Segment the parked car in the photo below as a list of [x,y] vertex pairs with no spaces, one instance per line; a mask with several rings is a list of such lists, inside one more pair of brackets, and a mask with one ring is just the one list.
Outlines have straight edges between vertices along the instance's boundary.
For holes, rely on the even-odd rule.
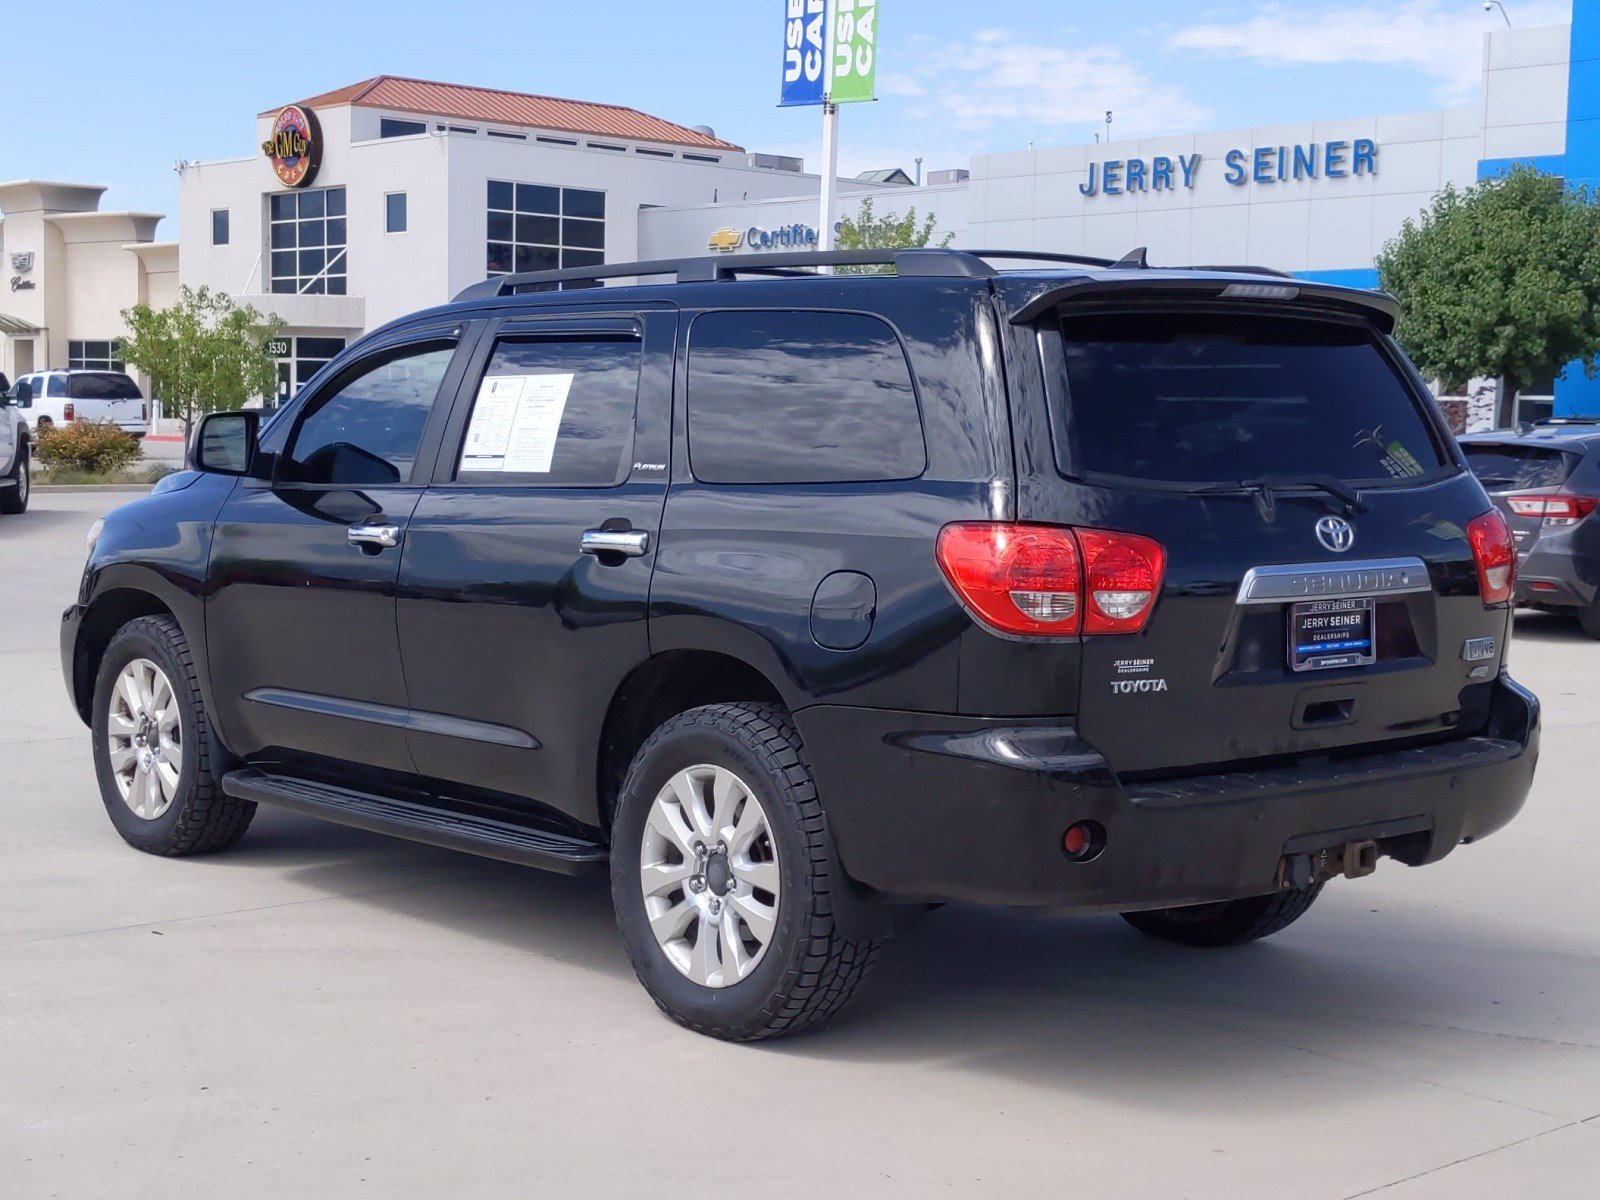
[[[1244,269],[1164,270],[1081,258],[1002,273],[993,254],[860,251],[626,265],[494,279],[361,339],[263,425],[257,412],[213,414],[198,427],[190,469],[104,519],[61,632],[64,674],[91,741],[104,806],[123,839],[155,855],[218,851],[243,835],[258,803],[558,872],[608,867],[620,932],[641,983],[670,1017],[705,1034],[746,1041],[800,1030],[837,1012],[868,973],[884,940],[929,906],[950,901],[1122,914],[1143,933],[1199,947],[1241,943],[1285,929],[1334,878],[1367,876],[1383,857],[1420,867],[1499,830],[1524,804],[1537,758],[1539,704],[1504,669],[1514,571],[1512,538],[1390,334],[1398,311],[1390,298]],[[556,287],[676,273],[676,280],[592,291]],[[897,273],[823,276],[815,267],[892,263]]]
[[1593,516],[1600,503],[1600,422],[1557,419],[1517,429],[1465,436],[1460,440],[1468,462],[1510,524],[1518,552],[1516,604],[1575,615],[1588,636],[1600,639],[1600,519]]
[[28,427],[11,399],[9,382],[4,374],[0,372],[0,514],[17,515],[26,511],[30,496],[31,478],[30,443]]
[[89,370],[51,370],[20,376],[15,387],[16,403],[33,426],[41,431],[75,420],[111,422],[133,437],[141,439],[147,435],[149,426],[149,406],[135,381],[124,372]]

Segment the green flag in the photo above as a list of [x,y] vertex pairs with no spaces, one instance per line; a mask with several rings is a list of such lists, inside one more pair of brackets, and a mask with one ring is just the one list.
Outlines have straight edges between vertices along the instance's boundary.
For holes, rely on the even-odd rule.
[[828,86],[829,99],[836,103],[864,102],[875,100],[878,0],[834,0],[830,38],[831,53]]

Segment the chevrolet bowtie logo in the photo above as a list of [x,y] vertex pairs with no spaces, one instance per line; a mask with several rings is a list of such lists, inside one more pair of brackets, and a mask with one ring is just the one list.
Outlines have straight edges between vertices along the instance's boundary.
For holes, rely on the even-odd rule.
[[728,227],[723,227],[712,233],[708,239],[708,249],[724,253],[728,253],[736,250],[744,243],[744,232]]

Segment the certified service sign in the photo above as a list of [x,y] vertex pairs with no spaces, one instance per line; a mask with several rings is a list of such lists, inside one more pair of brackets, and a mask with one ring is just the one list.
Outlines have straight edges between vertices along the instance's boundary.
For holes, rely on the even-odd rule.
[[269,139],[262,144],[262,150],[271,162],[278,180],[286,187],[306,187],[315,178],[322,157],[322,135],[313,110],[293,104],[281,110],[274,121]]

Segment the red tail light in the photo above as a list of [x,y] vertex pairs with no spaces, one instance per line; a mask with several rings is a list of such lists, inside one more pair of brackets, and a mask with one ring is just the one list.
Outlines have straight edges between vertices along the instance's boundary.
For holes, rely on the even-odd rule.
[[1600,503],[1600,498],[1583,496],[1535,495],[1515,495],[1507,498],[1507,502],[1514,514],[1519,516],[1542,518],[1545,526],[1550,527],[1571,526],[1591,514]]
[[63,419],[70,422],[75,419],[75,410],[74,406],[71,402],[67,402],[63,408]]
[[1089,599],[1084,611],[1084,634],[1115,634],[1140,632],[1147,623],[1160,589],[1165,567],[1165,549],[1154,540],[1134,535],[1087,529],[1075,530],[1081,550]]
[[1467,534],[1475,559],[1482,600],[1486,605],[1510,602],[1514,591],[1516,559],[1515,544],[1505,520],[1497,509],[1473,519],[1467,527]]
[[1165,565],[1164,548],[1147,537],[1096,530],[993,522],[952,524],[941,531],[937,545],[937,561],[956,594],[981,621],[1004,634],[1071,638],[1083,634],[1138,633],[1147,623],[1159,593]]

